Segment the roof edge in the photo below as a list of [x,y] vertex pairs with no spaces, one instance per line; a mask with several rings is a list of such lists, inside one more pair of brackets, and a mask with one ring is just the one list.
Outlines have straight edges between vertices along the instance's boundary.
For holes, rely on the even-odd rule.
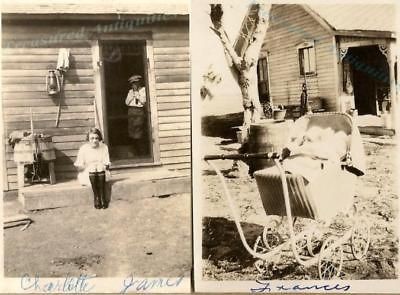
[[323,18],[310,7],[309,6],[305,4],[301,4],[300,6],[311,16],[326,30],[331,34],[334,35],[335,33],[335,28],[332,26]]
[[302,8],[310,15],[324,28],[331,34],[335,36],[343,36],[366,37],[370,37],[389,38],[396,39],[396,32],[388,31],[365,30],[338,30],[334,27],[321,16],[310,7],[303,3]]
[[336,30],[335,35],[339,36],[360,37],[379,38],[385,38],[396,39],[396,32],[388,31],[384,31],[364,30]]
[[160,13],[148,14],[137,14],[115,13],[110,13],[88,14],[83,13],[81,14],[65,14],[61,13],[47,14],[42,14],[8,13],[2,13],[0,17],[4,20],[22,21],[23,20],[90,20],[124,20],[129,19],[133,17],[141,17],[150,18],[156,15],[162,16],[164,21],[188,21],[189,17],[189,14],[164,14]]

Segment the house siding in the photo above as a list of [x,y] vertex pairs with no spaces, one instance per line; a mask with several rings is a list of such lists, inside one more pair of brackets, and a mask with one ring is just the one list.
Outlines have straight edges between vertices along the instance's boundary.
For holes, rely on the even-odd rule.
[[335,53],[333,37],[311,16],[299,5],[272,5],[270,23],[261,52],[262,56],[268,53],[268,57],[270,78],[270,91],[273,104],[296,105],[300,104],[301,87],[304,79],[299,72],[299,64],[297,46],[305,40],[314,40],[316,59],[316,75],[307,76],[308,93],[310,98],[316,97],[320,97],[324,99],[328,110],[336,110],[336,96],[337,88],[335,84],[336,78],[334,73]]
[[191,160],[190,147],[190,72],[189,45],[189,33],[188,28],[174,28],[174,30],[156,30],[153,35],[153,53],[157,102],[158,118],[158,131],[160,147],[160,159],[162,164],[167,167],[173,169],[179,169],[188,174],[190,173],[190,164]]
[[[70,179],[76,177],[77,171],[73,165],[79,148],[85,140],[87,129],[95,125],[95,114],[94,110],[95,88],[91,41],[86,35],[80,34],[83,26],[62,23],[58,21],[57,26],[45,21],[26,23],[9,23],[3,21],[2,32],[2,94],[4,133],[5,139],[13,130],[30,130],[30,110],[32,110],[35,131],[52,135],[56,151],[55,171],[57,179]],[[189,175],[190,167],[190,93],[189,34],[187,21],[174,24],[154,25],[134,30],[152,32],[155,89],[158,115],[158,133],[161,164],[168,168],[179,169]],[[59,47],[71,49],[71,65],[65,76],[65,84],[58,128],[55,126],[58,107],[58,97],[50,97],[45,90],[45,78],[49,69],[55,69]],[[16,164],[13,160],[13,149],[5,142],[5,169],[8,189],[17,189],[17,171]],[[96,24],[84,24],[85,33],[96,31]],[[127,33],[117,31],[112,33]]]

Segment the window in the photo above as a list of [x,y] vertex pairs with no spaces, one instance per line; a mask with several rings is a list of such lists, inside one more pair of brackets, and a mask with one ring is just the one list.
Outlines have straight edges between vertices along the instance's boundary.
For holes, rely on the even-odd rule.
[[314,43],[313,41],[311,42],[304,42],[300,45],[296,48],[298,48],[299,64],[300,75],[306,75],[315,74],[316,72],[315,51],[314,47]]

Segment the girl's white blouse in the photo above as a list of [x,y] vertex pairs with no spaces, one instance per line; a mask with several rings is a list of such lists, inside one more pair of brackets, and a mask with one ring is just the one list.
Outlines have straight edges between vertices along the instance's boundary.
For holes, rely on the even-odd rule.
[[[79,149],[76,161],[75,161],[74,165],[78,167],[85,167],[83,171],[78,174],[78,181],[83,185],[90,186],[89,174],[89,170],[90,164],[95,163],[99,163],[105,165],[110,165],[110,162],[108,148],[104,143],[99,143],[99,146],[96,148],[91,147],[89,143],[86,143]],[[106,178],[109,178],[109,173],[106,172]]]

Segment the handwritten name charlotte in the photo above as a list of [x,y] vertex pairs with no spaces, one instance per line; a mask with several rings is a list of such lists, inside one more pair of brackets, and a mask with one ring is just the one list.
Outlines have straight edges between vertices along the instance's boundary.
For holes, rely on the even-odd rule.
[[45,282],[41,281],[40,277],[36,275],[35,277],[30,277],[29,274],[24,274],[21,278],[21,289],[27,291],[39,292],[48,293],[52,292],[67,293],[89,293],[93,289],[94,285],[90,284],[89,280],[94,277],[86,275],[81,275],[78,277],[73,277],[67,276],[64,278],[57,279]]

